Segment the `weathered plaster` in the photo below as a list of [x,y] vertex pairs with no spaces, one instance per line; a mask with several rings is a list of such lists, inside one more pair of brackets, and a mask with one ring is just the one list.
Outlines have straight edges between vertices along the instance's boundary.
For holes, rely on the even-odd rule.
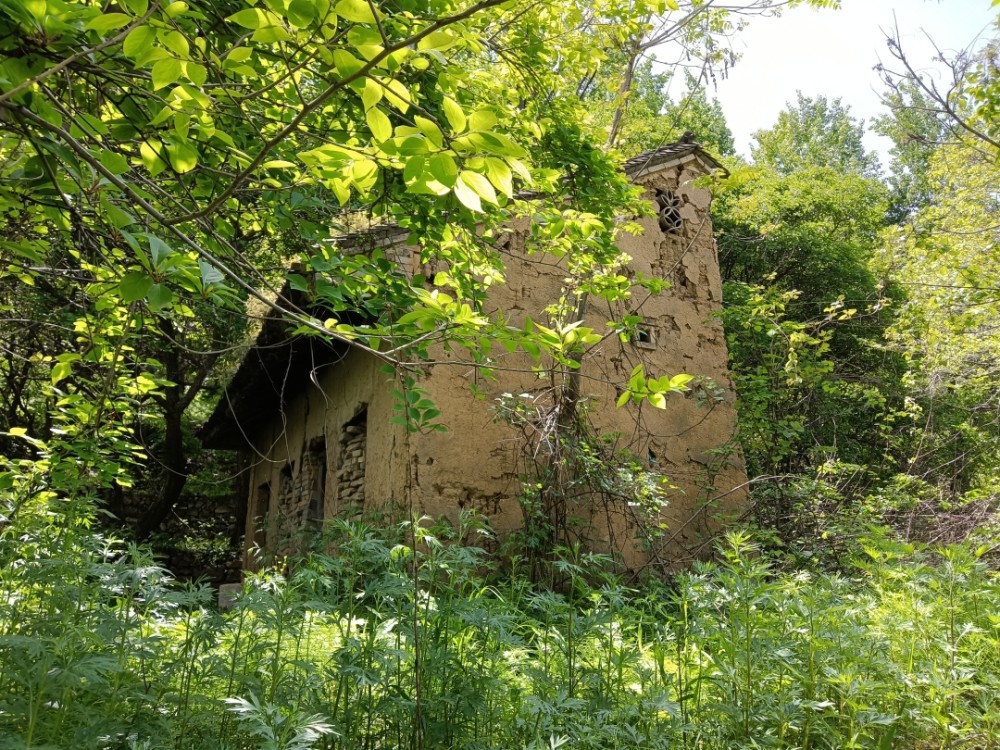
[[[683,231],[665,236],[654,218],[641,218],[642,235],[622,237],[618,246],[632,257],[635,271],[668,279],[674,286],[661,296],[650,297],[639,287],[633,288],[632,312],[642,315],[654,338],[651,347],[640,347],[611,336],[591,352],[580,371],[588,418],[600,434],[617,433],[619,446],[655,463],[676,486],[662,520],[668,525],[665,545],[651,554],[657,562],[682,564],[702,552],[704,540],[742,504],[745,473],[739,454],[732,446],[734,412],[725,341],[717,313],[721,306],[721,284],[708,208],[711,195],[694,181],[703,175],[698,161],[689,160],[671,168],[660,168],[637,178],[653,202],[656,188],[672,191],[682,199]],[[328,518],[348,513],[343,497],[358,498],[357,483],[345,488],[358,471],[345,479],[343,451],[356,449],[342,439],[344,426],[367,408],[363,469],[365,510],[384,508],[401,517],[414,513],[455,518],[461,508],[474,508],[487,514],[499,534],[518,529],[523,521],[517,499],[523,467],[524,442],[517,429],[496,419],[495,402],[504,393],[539,393],[540,382],[530,373],[531,361],[524,355],[500,355],[496,381],[486,380],[467,362],[455,358],[430,368],[420,383],[441,410],[449,432],[411,435],[392,423],[393,389],[373,358],[352,350],[339,362],[321,369],[302,393],[288,394],[286,407],[255,440],[256,459],[252,469],[251,494],[268,485],[273,493],[267,525],[269,543],[303,526],[303,498],[276,503],[283,472],[304,485],[303,455],[318,437],[326,440],[325,514]],[[517,256],[518,227],[514,226],[507,284],[491,291],[490,304],[518,318],[527,315],[543,321],[542,309],[559,294],[564,272]],[[671,395],[666,411],[632,405],[618,410],[614,402],[633,367],[642,361],[650,375],[688,373],[712,379],[723,397],[710,406],[700,406],[694,396]],[[607,515],[603,508],[582,504],[573,510],[582,518],[592,545],[619,550],[628,564],[639,565],[651,559],[650,553],[634,543],[635,532],[624,515]],[[389,255],[415,272],[419,257],[397,241]],[[593,307],[586,313],[587,326],[604,331],[608,318]],[[251,499],[247,528],[260,525]],[[474,381],[485,398],[474,399],[468,386]]]

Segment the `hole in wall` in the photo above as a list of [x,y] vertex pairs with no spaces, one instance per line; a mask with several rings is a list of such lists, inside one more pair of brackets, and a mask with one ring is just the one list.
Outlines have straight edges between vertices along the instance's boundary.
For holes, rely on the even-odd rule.
[[635,334],[632,339],[635,346],[648,349],[656,349],[656,331],[654,327],[648,324],[639,324],[636,328]]
[[321,526],[325,518],[325,491],[327,467],[326,437],[320,437],[312,440],[303,459],[302,471],[308,473],[303,478],[303,490],[308,493],[307,523],[314,526]]
[[271,482],[266,482],[257,487],[254,497],[254,507],[252,523],[253,545],[261,549],[266,548],[268,540],[268,530],[271,500]]

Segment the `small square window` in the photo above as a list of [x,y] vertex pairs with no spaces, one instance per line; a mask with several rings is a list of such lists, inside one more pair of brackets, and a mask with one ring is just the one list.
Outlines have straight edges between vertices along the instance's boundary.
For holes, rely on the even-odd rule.
[[649,349],[656,349],[656,339],[655,330],[653,326],[646,324],[639,324],[636,328],[635,334],[632,340],[637,347]]

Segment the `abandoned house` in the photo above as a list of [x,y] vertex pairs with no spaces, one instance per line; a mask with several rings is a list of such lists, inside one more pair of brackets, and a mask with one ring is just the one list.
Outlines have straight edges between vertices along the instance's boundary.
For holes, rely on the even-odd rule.
[[[463,507],[484,513],[499,536],[519,529],[525,521],[519,496],[529,475],[523,426],[497,416],[520,398],[531,407],[539,383],[524,365],[498,369],[494,380],[478,380],[476,399],[468,386],[477,378],[475,367],[430,366],[419,383],[442,413],[447,432],[411,432],[392,422],[395,389],[374,357],[360,350],[290,335],[291,327],[274,317],[267,320],[201,434],[206,447],[242,451],[248,456],[245,507],[245,549],[274,550],[293,534],[340,515],[376,510],[402,520],[413,514],[455,519]],[[628,342],[610,335],[583,361],[580,383],[594,433],[609,436],[598,462],[625,453],[646,470],[669,478],[656,541],[641,536],[626,501],[612,507],[584,493],[572,509],[574,535],[595,549],[616,552],[632,568],[650,562],[678,566],[705,552],[707,539],[742,505],[745,470],[733,439],[735,416],[726,345],[720,320],[721,282],[709,212],[710,192],[696,180],[722,167],[695,143],[681,141],[632,158],[623,168],[657,208],[659,214],[639,220],[644,233],[620,237],[617,245],[632,258],[633,271],[666,279],[672,285],[665,293],[642,300],[639,324]],[[559,294],[564,274],[554,262],[543,265],[518,252],[515,226],[506,284],[489,292],[498,308],[544,320],[543,308]],[[652,375],[687,373],[699,377],[690,393],[670,395],[663,410],[632,404],[617,409],[616,400],[638,362]],[[338,239],[340,253],[363,252],[377,246],[398,263],[420,265],[420,251],[407,245],[407,232],[391,226]],[[591,310],[586,324],[596,330],[606,329],[607,318]]]

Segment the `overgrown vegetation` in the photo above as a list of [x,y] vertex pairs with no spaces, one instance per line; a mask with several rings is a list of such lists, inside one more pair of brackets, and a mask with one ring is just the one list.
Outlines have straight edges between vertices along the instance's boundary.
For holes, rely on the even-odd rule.
[[[996,387],[998,108],[996,44],[952,61],[953,85],[939,91],[891,41],[897,71],[885,70],[892,113],[877,125],[895,143],[888,179],[862,143],[864,128],[839,101],[801,97],[758,137],[751,164],[739,160],[720,108],[698,85],[732,60],[721,42],[743,15],[770,11],[771,2],[436,0],[120,1],[0,0],[0,336],[0,748],[469,748],[987,748],[1000,746],[1000,582],[995,571],[1000,494],[1000,398]],[[477,543],[487,531],[470,515],[456,531],[423,520],[391,529],[364,522],[331,521],[316,550],[250,576],[232,611],[218,612],[209,588],[176,584],[145,547],[95,529],[148,538],[186,493],[214,498],[236,470],[200,457],[193,428],[210,408],[213,371],[252,325],[245,302],[311,283],[285,268],[294,258],[325,277],[314,292],[333,318],[318,320],[279,295],[276,305],[302,328],[381,358],[405,392],[398,417],[408,429],[435,429],[448,419],[420,395],[419,366],[433,344],[461,348],[485,371],[492,344],[523,353],[557,385],[545,410],[528,414],[513,395],[503,416],[549,450],[539,453],[522,502],[530,524],[489,559]],[[644,580],[576,547],[566,506],[583,493],[645,518],[655,533],[664,479],[599,436],[581,435],[574,372],[600,335],[582,325],[587,300],[624,303],[619,217],[644,211],[617,166],[615,151],[655,147],[687,130],[729,160],[731,177],[715,191],[727,332],[751,488],[747,516],[753,535],[733,531],[712,562],[669,580]],[[503,282],[503,227],[531,214],[530,251],[571,259],[565,286],[542,323],[515,328],[484,314],[485,289]],[[341,231],[390,220],[405,225],[429,262],[447,269],[432,280],[404,276],[380,255],[347,257],[320,242]],[[674,71],[655,69],[646,56],[667,41],[704,65],[678,102],[663,91]],[[636,371],[621,396],[659,406],[689,375]],[[238,543],[192,521],[184,550],[218,562]],[[666,280],[643,279],[650,292],[663,292]]]
[[332,522],[327,533],[336,555],[316,554],[250,577],[232,610],[220,615],[210,604],[212,591],[194,586],[179,588],[142,551],[91,535],[82,528],[53,527],[42,506],[13,511],[9,503],[1,545],[0,733],[3,747],[206,748],[617,748],[849,747],[870,748],[992,747],[1000,740],[995,704],[1000,696],[1000,622],[994,613],[1000,582],[981,560],[960,547],[916,555],[889,542],[871,543],[846,575],[781,572],[744,536],[733,534],[717,560],[671,582],[628,583],[604,559],[561,547],[546,586],[530,585],[513,557],[504,573],[489,575],[483,550],[471,544],[483,530],[472,516],[457,531],[409,524],[388,532],[364,523]]

